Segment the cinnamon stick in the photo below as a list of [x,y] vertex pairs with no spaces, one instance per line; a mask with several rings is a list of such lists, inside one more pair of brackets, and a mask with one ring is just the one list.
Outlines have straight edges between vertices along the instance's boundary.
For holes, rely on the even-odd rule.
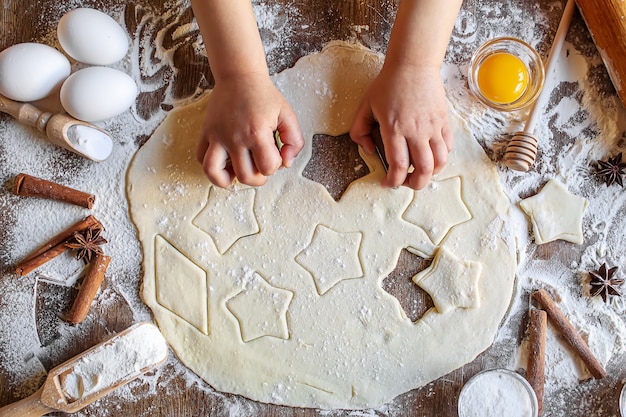
[[52,238],[41,247],[21,261],[16,267],[16,274],[22,276],[26,275],[55,257],[67,250],[66,242],[73,237],[75,232],[81,232],[90,227],[96,226],[102,228],[102,225],[92,214],[84,219],[76,223]]
[[16,268],[16,274],[22,276],[26,275],[47,262],[66,251],[68,248],[64,242],[60,244],[53,247],[34,258],[25,260],[20,263]]
[[31,196],[60,201],[91,209],[95,200],[95,196],[88,193],[46,180],[28,175],[20,172],[15,179],[15,184],[14,193],[19,196]]
[[106,270],[110,262],[111,258],[103,254],[96,254],[83,281],[76,298],[67,316],[66,321],[73,324],[80,324],[86,317],[91,305],[104,278]]
[[542,305],[552,323],[555,325],[563,337],[578,354],[585,364],[594,378],[599,379],[604,378],[607,374],[603,367],[595,357],[586,343],[578,333],[571,323],[554,302],[548,293],[543,289],[533,292],[532,297]]
[[544,310],[534,309],[530,311],[529,337],[529,355],[526,373],[526,379],[532,387],[536,394],[538,405],[538,415],[542,414],[544,387],[545,365],[546,338],[547,322],[547,314]]

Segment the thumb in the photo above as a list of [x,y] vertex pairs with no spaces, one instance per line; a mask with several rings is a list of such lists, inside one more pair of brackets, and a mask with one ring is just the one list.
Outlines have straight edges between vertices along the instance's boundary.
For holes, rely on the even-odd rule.
[[368,102],[363,101],[358,109],[350,131],[350,136],[352,140],[363,148],[367,153],[371,154],[375,153],[375,148],[371,134],[372,131],[377,123],[370,106]]
[[284,108],[279,116],[279,122],[277,128],[282,143],[282,147],[280,151],[284,167],[290,167],[297,156],[304,146],[304,138],[296,115],[291,107]]

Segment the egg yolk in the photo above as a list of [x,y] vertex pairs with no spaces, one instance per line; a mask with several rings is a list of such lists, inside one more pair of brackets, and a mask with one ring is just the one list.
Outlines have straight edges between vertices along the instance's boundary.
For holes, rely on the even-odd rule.
[[484,60],[478,70],[477,79],[478,85],[483,95],[491,101],[500,104],[505,104],[513,102],[520,98],[524,93],[528,85],[529,76],[528,71],[521,59],[509,53],[495,53]]

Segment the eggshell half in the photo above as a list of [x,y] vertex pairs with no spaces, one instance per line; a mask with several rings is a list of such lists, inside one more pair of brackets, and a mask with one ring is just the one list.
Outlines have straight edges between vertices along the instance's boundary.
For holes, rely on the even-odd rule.
[[0,52],[0,94],[12,100],[25,102],[38,100],[48,96],[70,75],[71,67],[69,60],[60,52],[49,46],[36,43],[21,43],[12,46]]
[[109,65],[119,61],[127,54],[129,43],[127,35],[123,28],[110,16],[95,9],[85,8],[77,8],[67,13],[61,18],[57,27],[57,33],[58,39],[64,51],[71,57],[80,62],[93,65]]
[[66,111],[72,116],[77,119],[89,122],[103,121],[123,113],[131,106],[137,95],[137,86],[132,78],[119,70],[107,67],[89,67],[77,71],[68,77],[61,87],[60,95],[61,103]]

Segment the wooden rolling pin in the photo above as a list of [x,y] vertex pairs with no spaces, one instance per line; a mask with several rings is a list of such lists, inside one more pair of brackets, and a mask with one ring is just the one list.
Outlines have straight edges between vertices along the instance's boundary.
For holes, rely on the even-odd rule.
[[608,71],[610,77],[622,102],[626,107],[626,3],[622,0],[576,0],[577,5]]

